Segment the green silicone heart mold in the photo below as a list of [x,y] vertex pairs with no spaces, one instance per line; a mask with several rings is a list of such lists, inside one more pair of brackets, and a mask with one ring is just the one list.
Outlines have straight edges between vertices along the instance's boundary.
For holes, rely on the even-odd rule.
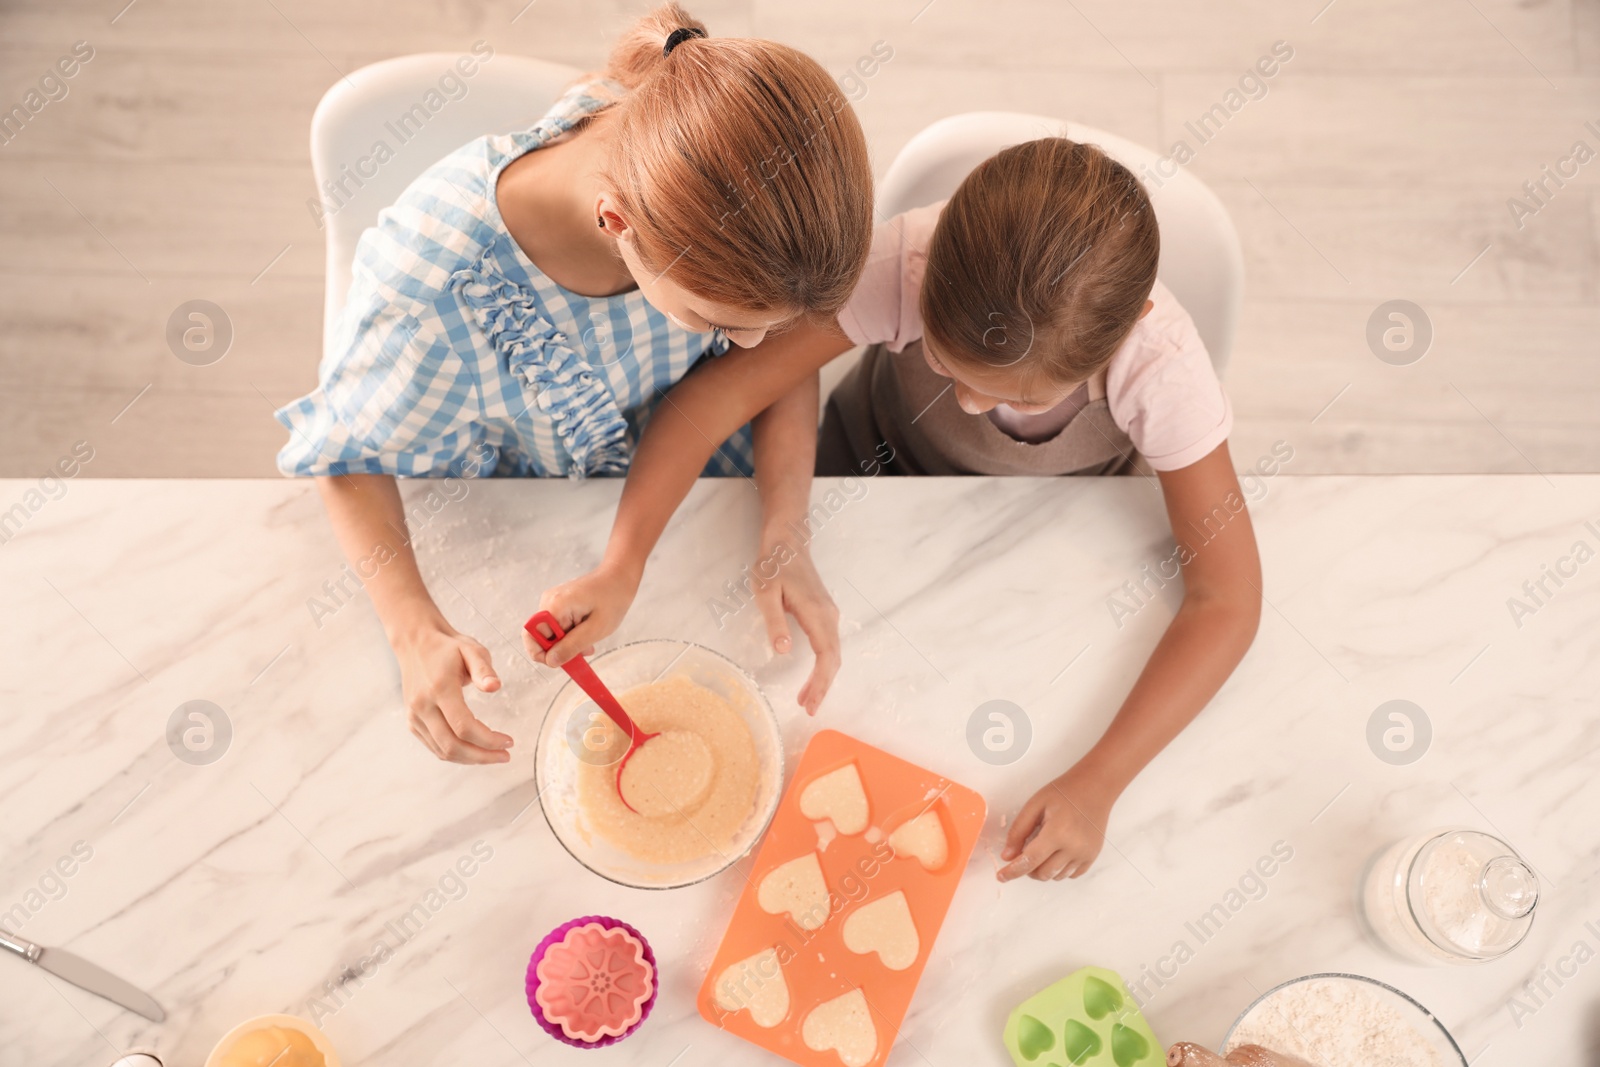
[[1084,1009],[1092,1019],[1099,1020],[1121,1009],[1124,1003],[1124,997],[1116,988],[1097,977],[1091,975],[1083,980],[1082,998]]
[[1075,1019],[1065,1019],[1063,1050],[1069,1062],[1080,1067],[1085,1064],[1103,1048],[1102,1039],[1091,1029]]
[[1024,1058],[1031,1062],[1055,1048],[1056,1038],[1051,1028],[1031,1016],[1024,1014],[1019,1018],[1016,1041],[1017,1047]]
[[1011,1012],[1002,1037],[1016,1067],[1165,1067],[1165,1058],[1162,1047],[1134,1003],[1119,975],[1105,968],[1086,967],[1033,995]]

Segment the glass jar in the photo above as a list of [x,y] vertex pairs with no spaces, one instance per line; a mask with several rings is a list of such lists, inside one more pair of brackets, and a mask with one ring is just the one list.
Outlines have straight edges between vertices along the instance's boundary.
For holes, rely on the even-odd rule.
[[1423,963],[1470,963],[1495,959],[1508,953],[1525,938],[1532,924],[1539,892],[1537,875],[1508,844],[1489,834],[1467,829],[1449,829],[1427,833],[1397,842],[1374,856],[1363,882],[1361,898],[1365,919],[1378,942],[1405,959]]

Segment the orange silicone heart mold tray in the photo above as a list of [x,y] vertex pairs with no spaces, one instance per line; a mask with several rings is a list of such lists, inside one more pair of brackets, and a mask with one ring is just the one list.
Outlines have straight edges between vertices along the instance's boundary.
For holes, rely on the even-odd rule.
[[983,823],[986,803],[975,791],[830,729],[817,734],[804,752],[750,872],[750,877],[698,995],[699,1011],[709,1022],[805,1067],[875,1067],[886,1061]]

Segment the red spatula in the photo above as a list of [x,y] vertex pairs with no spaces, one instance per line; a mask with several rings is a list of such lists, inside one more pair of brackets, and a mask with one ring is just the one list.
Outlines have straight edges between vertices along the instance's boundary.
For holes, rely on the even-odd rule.
[[[634,722],[611,692],[599,678],[583,656],[578,654],[562,665],[568,675],[630,738],[629,747],[617,766],[616,785],[619,798],[630,811],[639,814],[623,793],[621,783],[623,771],[628,761],[649,741],[660,736],[660,733],[644,733]],[[533,615],[525,624],[524,628],[544,650],[549,650],[557,641],[565,636],[565,632],[550,612],[541,610]],[[548,627],[553,636],[546,636],[539,628],[541,624]]]

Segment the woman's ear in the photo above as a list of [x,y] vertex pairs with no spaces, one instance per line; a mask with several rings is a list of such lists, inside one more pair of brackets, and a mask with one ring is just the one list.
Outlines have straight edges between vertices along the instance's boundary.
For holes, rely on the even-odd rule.
[[1147,299],[1141,312],[1139,318],[1141,319],[1148,315],[1154,306],[1153,300]]
[[628,226],[624,218],[617,212],[608,195],[602,194],[596,199],[595,208],[595,216],[598,227],[607,231],[613,237],[620,238],[628,231]]

